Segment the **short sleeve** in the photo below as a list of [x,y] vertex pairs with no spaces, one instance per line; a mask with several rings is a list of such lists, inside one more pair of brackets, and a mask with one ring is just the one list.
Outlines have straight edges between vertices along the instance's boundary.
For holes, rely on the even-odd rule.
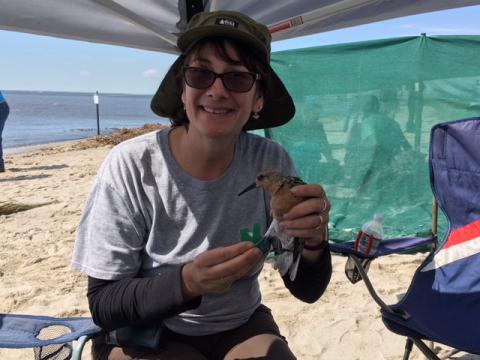
[[72,264],[74,269],[83,272],[92,277],[108,280],[113,280],[136,275],[141,267],[141,254],[144,246],[143,241],[145,230],[133,221],[135,217],[131,210],[114,187],[98,178],[88,199],[85,207],[81,222],[78,229]]

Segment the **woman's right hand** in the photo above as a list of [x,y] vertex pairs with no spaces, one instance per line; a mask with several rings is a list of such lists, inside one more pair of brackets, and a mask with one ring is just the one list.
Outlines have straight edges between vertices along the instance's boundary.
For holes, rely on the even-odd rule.
[[228,291],[232,284],[239,279],[250,274],[257,264],[263,260],[264,254],[250,242],[243,242],[229,246],[216,248],[205,252],[196,257],[194,261],[183,266],[182,271],[182,288],[184,296],[187,301],[196,297],[209,294],[220,294]]

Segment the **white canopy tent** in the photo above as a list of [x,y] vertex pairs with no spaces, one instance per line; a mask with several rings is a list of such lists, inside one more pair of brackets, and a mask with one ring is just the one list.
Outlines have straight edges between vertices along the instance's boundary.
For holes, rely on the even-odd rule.
[[480,0],[236,0],[51,0],[0,0],[0,29],[130,47],[176,54],[176,38],[184,29],[188,19],[196,12],[224,9],[240,11],[267,25],[271,30],[274,40],[282,40],[404,16],[440,10],[480,4]]

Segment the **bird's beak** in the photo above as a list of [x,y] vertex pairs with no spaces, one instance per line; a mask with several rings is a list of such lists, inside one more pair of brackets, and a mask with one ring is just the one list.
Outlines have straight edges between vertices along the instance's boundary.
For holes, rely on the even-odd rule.
[[256,183],[254,182],[239,193],[238,192],[238,196],[239,196],[255,188],[256,188]]

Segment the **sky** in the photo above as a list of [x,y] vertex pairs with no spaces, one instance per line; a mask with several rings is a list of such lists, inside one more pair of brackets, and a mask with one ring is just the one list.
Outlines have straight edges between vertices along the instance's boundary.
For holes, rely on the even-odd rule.
[[[60,91],[136,94],[153,94],[170,65],[174,61],[175,56],[156,52],[70,40],[0,30],[0,89],[9,90]],[[444,35],[480,35],[480,6],[471,6],[462,8],[416,15],[333,31],[295,39],[276,42],[272,44],[272,52],[299,48],[405,36],[417,36],[425,32],[427,36]]]

